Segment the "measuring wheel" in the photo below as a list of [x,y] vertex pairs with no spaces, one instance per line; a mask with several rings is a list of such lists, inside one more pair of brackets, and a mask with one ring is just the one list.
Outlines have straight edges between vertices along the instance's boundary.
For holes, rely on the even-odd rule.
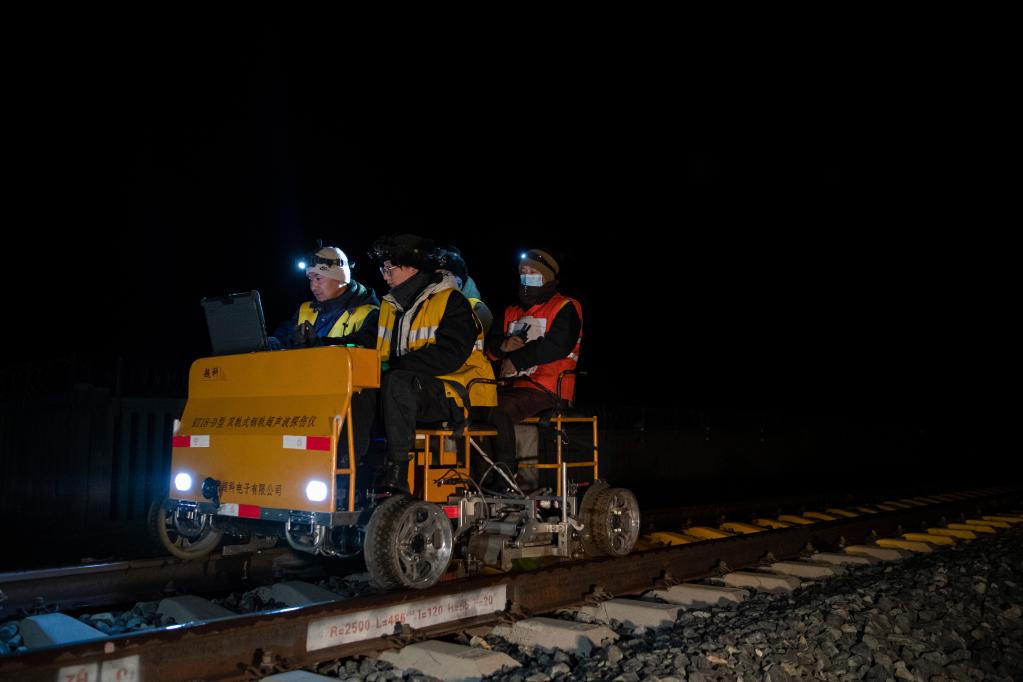
[[149,530],[158,540],[163,548],[172,555],[184,559],[198,559],[204,557],[219,545],[224,531],[216,529],[212,526],[212,515],[192,509],[166,509],[164,499],[153,503],[150,509],[148,519]]
[[581,538],[584,551],[591,556],[607,555],[614,556],[624,556],[630,553],[638,539],[640,528],[640,511],[638,503],[632,492],[624,488],[613,488],[602,482],[597,482],[587,491],[580,506],[580,519],[584,525]]
[[364,554],[368,570],[376,583],[384,589],[403,587],[409,588],[425,588],[435,584],[448,568],[453,549],[453,535],[451,523],[439,506],[404,496],[395,496],[388,499],[374,511],[366,527]]

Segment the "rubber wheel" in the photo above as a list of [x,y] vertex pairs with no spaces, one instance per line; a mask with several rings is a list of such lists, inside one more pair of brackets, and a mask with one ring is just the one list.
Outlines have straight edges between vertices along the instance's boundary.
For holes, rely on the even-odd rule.
[[632,492],[624,488],[607,488],[597,492],[589,515],[590,529],[589,540],[601,554],[613,556],[624,556],[630,553],[634,547],[639,536],[640,526],[640,511],[638,503]]
[[451,523],[439,506],[404,496],[396,496],[388,499],[374,511],[366,527],[364,554],[368,571],[376,583],[383,589],[404,588],[426,588],[435,584],[446,571],[453,552],[453,535]]
[[169,510],[165,508],[165,498],[151,504],[148,516],[148,525],[150,533],[154,536],[161,547],[173,556],[188,560],[198,559],[206,556],[219,545],[223,536],[223,531],[212,528],[212,514],[193,512],[184,512],[177,509]]
[[598,480],[587,488],[579,503],[576,518],[584,526],[575,537],[577,537],[584,555],[592,557],[603,555],[601,551],[593,540],[593,532],[592,513],[595,500],[601,492],[610,488],[606,482]]

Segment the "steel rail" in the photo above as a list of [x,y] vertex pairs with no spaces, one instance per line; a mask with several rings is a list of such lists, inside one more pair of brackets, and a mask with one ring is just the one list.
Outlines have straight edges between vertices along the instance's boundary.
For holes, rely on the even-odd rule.
[[[338,560],[296,554],[287,548],[274,548],[246,554],[214,554],[202,560],[189,561],[170,557],[139,559],[23,571],[0,573],[0,620],[12,618],[18,614],[44,610],[76,611],[107,608],[161,598],[171,593],[214,594],[225,590],[244,589],[246,584],[258,585],[275,578],[287,577],[321,578],[338,572]],[[642,512],[643,533],[687,523],[715,525],[723,518],[741,520],[758,515],[772,515],[783,509],[794,512],[804,508],[819,508],[848,505],[849,499],[838,500],[835,495],[809,494],[650,510]]]
[[[398,646],[414,638],[436,637],[505,618],[544,612],[584,602],[597,591],[621,594],[638,592],[672,580],[694,579],[715,573],[723,562],[732,568],[758,563],[768,552],[779,558],[798,555],[810,544],[819,549],[832,549],[847,544],[869,541],[875,533],[882,536],[939,522],[946,518],[1019,504],[1020,489],[1000,489],[965,499],[690,544],[643,551],[625,557],[563,563],[527,573],[481,576],[443,583],[427,590],[384,593],[301,608],[287,609],[153,631],[147,631],[59,648],[33,651],[0,659],[0,679],[49,680],[83,666],[111,666],[132,659],[140,681],[160,679],[242,679]],[[465,592],[502,587],[507,597],[507,609],[503,612],[455,620],[397,636],[378,637],[310,650],[311,633],[325,622],[341,622],[346,617],[375,610],[400,608],[419,602],[457,597]]]
[[0,619],[9,618],[18,613],[41,609],[69,611],[110,607],[167,596],[167,587],[171,584],[173,592],[212,593],[227,589],[236,589],[247,582],[257,585],[281,575],[322,576],[327,572],[313,560],[299,564],[293,561],[294,553],[287,549],[270,549],[251,554],[213,555],[203,560],[191,561],[167,557],[110,562],[4,573],[0,573],[0,589],[5,597],[0,604]]

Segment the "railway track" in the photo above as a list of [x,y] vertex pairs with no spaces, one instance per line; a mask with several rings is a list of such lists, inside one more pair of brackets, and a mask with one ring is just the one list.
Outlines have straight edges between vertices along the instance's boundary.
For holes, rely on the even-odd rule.
[[[81,611],[105,609],[181,593],[208,596],[240,590],[282,579],[315,580],[345,572],[361,571],[360,562],[299,554],[287,548],[274,548],[252,553],[232,553],[229,546],[202,560],[187,561],[169,556],[68,565],[37,570],[0,573],[0,623],[28,613],[42,611]],[[657,531],[672,532],[691,527],[701,528],[719,526],[724,518],[751,518],[796,513],[808,509],[826,509],[850,503],[848,499],[838,499],[833,495],[807,494],[718,504],[706,504],[644,511],[642,519],[643,545],[658,544]],[[877,500],[905,497],[894,493]]]
[[0,623],[20,613],[42,610],[67,612],[106,609],[149,599],[157,599],[172,593],[215,594],[236,589],[247,584],[257,584],[285,577],[316,579],[326,574],[322,563],[297,556],[290,549],[275,549],[244,555],[211,555],[207,560],[191,562],[168,557],[98,563],[0,574],[0,585],[4,598],[0,606]]
[[[644,537],[644,548],[626,557],[557,564],[529,572],[475,577],[446,582],[424,591],[375,594],[341,601],[271,611],[119,636],[0,658],[0,676],[4,679],[63,679],[74,671],[131,670],[137,679],[241,679],[273,670],[310,666],[321,662],[401,645],[415,639],[453,634],[475,626],[576,605],[601,594],[630,594],[682,580],[691,580],[758,563],[767,555],[780,559],[799,556],[811,546],[819,550],[831,550],[880,539],[880,545],[911,547],[930,543],[922,535],[931,537],[934,544],[953,542],[971,532],[955,528],[957,518],[981,533],[980,527],[1001,522],[982,518],[992,512],[1020,505],[1019,489],[993,488],[944,495],[884,500],[871,506],[853,506],[739,521],[658,531]],[[274,558],[267,556],[245,569],[272,572]],[[679,520],[663,512],[657,525],[666,529]],[[94,575],[116,575],[114,568]],[[225,562],[223,574],[235,565]]]
[[[0,573],[0,623],[29,613],[51,611],[73,612],[98,611],[183,593],[207,596],[242,590],[274,580],[287,579],[317,580],[330,575],[361,570],[359,560],[343,560],[298,554],[288,548],[273,548],[251,553],[232,553],[229,545],[221,553],[213,553],[203,560],[187,561],[168,556],[81,564],[58,567]],[[689,527],[719,526],[723,519],[751,519],[849,505],[849,499],[836,499],[834,495],[807,494],[796,496],[774,497],[722,504],[686,506],[645,511],[642,519],[644,536],[639,545],[645,547],[658,544],[657,531],[671,532]],[[898,494],[877,497],[877,501],[900,498]]]

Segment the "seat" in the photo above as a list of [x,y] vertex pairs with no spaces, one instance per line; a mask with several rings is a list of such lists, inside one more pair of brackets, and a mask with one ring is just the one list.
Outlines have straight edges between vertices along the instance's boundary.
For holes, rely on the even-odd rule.
[[414,449],[412,453],[414,466],[409,470],[409,486],[415,496],[430,502],[444,502],[461,487],[467,487],[461,481],[469,481],[472,443],[471,439],[498,435],[496,429],[492,425],[475,422],[466,425],[461,429],[462,433],[456,437],[457,427],[446,422],[417,425]]
[[[569,415],[575,405],[575,390],[568,400],[558,397],[554,407],[535,416],[524,419],[520,424],[537,428],[551,428],[555,435],[555,454],[553,462],[543,463],[539,461],[539,447],[535,453],[517,452],[519,470],[535,469],[538,475],[541,470],[560,470],[563,463],[570,469],[591,468],[594,482],[599,478],[599,449],[598,422],[596,416]],[[587,447],[593,453],[591,457],[566,462],[565,446],[568,441],[565,426],[575,424],[590,424],[591,440]],[[586,373],[575,370],[564,370],[558,375],[557,388],[557,396],[561,396],[562,381],[566,375],[586,376]],[[556,494],[561,496],[561,476],[556,476]],[[532,440],[539,445],[539,438]]]
[[[413,466],[409,469],[409,488],[415,496],[430,502],[444,502],[460,488],[467,487],[470,476],[472,440],[497,435],[497,430],[493,425],[472,421],[469,408],[463,405],[463,421],[460,425],[443,422],[423,423],[417,424],[412,455]],[[466,389],[466,396],[476,382],[497,383],[493,380],[477,378],[470,381]]]

